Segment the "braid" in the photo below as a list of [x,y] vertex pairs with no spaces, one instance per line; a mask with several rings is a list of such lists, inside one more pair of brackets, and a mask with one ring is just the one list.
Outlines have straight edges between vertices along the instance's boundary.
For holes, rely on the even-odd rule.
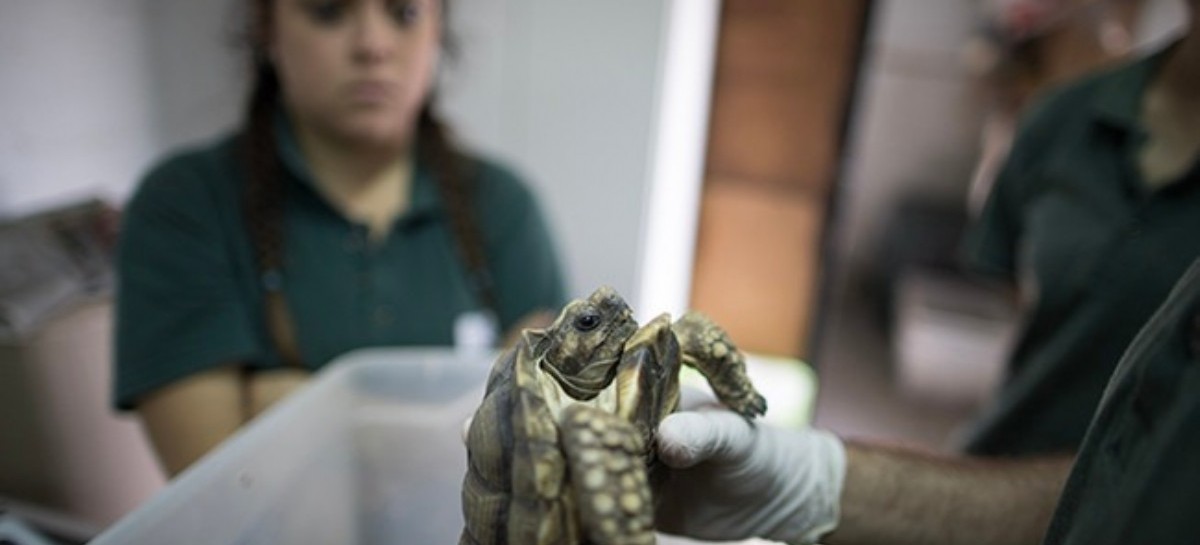
[[499,307],[493,279],[490,273],[481,233],[473,209],[473,188],[470,181],[474,179],[477,169],[468,158],[455,148],[444,125],[435,116],[430,105],[426,104],[420,114],[418,125],[419,152],[423,161],[431,167],[446,206],[452,230],[455,236],[460,256],[465,264],[478,301],[499,319]]
[[267,63],[260,61],[256,65],[253,89],[247,111],[247,126],[242,143],[242,159],[246,176],[245,182],[244,217],[251,239],[256,262],[264,290],[265,320],[274,345],[285,364],[303,367],[289,310],[283,293],[284,241],[283,233],[285,192],[280,161],[276,150],[273,119],[274,109],[279,93],[279,84],[275,72]]

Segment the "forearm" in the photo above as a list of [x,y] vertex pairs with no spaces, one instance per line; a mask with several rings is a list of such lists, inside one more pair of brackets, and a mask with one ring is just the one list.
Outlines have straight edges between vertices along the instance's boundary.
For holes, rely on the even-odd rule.
[[274,369],[243,375],[239,365],[229,364],[183,379],[147,396],[137,406],[155,450],[167,473],[173,477],[237,431],[242,425],[305,384],[309,376],[307,372],[290,369]]
[[237,368],[226,366],[192,376],[169,385],[147,396],[138,403],[137,409],[160,461],[169,476],[176,475],[236,431],[242,422],[241,397]]
[[304,370],[288,368],[280,368],[259,371],[245,376],[249,383],[245,385],[247,389],[245,393],[249,396],[247,409],[250,413],[242,415],[244,420],[248,421],[258,416],[275,404],[301,388],[307,383],[311,376],[309,372]]
[[847,472],[841,499],[841,520],[837,529],[824,540],[832,545],[873,544],[1035,544],[1040,542],[1047,528],[1073,460],[1070,456],[1014,460],[950,459],[906,449],[847,443]]

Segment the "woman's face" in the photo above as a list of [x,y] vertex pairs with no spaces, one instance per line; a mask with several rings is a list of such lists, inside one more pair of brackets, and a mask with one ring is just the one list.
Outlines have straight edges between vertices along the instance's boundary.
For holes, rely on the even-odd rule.
[[440,50],[441,30],[440,0],[276,0],[274,4],[269,52],[281,82],[284,101],[293,120],[303,130],[315,133],[342,145],[399,148],[407,145],[418,114],[433,84]]

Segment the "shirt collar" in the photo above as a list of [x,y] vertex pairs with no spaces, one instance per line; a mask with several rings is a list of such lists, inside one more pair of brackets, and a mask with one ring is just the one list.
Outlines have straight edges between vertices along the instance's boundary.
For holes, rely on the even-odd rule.
[[1117,70],[1116,74],[1104,82],[1093,99],[1092,104],[1096,121],[1117,129],[1133,132],[1142,131],[1141,116],[1141,108],[1145,90],[1164,59],[1173,48],[1175,42],[1144,58]]
[[[313,189],[318,198],[325,200],[321,192],[316,190],[316,186],[306,159],[302,153],[290,120],[281,106],[276,111],[274,122],[276,149],[285,170],[299,183]],[[413,177],[409,210],[399,219],[405,221],[436,214],[443,208],[439,189],[431,173],[420,157],[419,150],[414,148],[413,154],[416,161]]]

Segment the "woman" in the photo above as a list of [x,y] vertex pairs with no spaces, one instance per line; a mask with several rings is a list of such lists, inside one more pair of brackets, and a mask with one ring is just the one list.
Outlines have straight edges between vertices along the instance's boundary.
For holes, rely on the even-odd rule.
[[565,301],[558,261],[535,199],[512,174],[493,164],[467,157],[454,148],[430,107],[444,30],[444,2],[437,0],[255,0],[249,9],[254,81],[243,130],[209,147],[187,151],[165,160],[147,175],[126,211],[120,252],[115,397],[117,407],[138,411],[168,472],[177,473],[264,408],[302,383],[308,373],[337,355],[361,346],[451,344],[456,326],[490,315],[508,332],[539,324]]

